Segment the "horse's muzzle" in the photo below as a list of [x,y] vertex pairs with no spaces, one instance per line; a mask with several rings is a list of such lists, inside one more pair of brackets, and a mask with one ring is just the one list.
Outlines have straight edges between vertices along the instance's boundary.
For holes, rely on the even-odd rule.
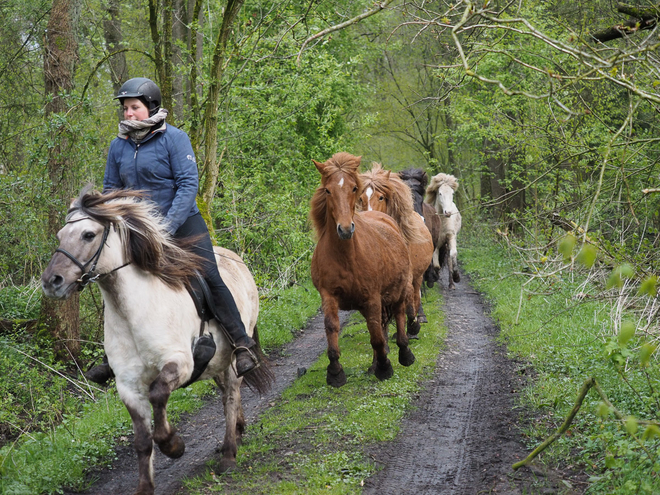
[[42,276],[42,290],[45,296],[52,299],[62,300],[69,297],[76,287],[76,284],[65,284],[64,278],[59,275],[50,275],[47,270]]
[[354,222],[351,222],[351,226],[349,230],[344,229],[341,224],[337,224],[337,232],[339,236],[340,239],[345,240],[351,239],[353,234],[355,230],[355,226]]

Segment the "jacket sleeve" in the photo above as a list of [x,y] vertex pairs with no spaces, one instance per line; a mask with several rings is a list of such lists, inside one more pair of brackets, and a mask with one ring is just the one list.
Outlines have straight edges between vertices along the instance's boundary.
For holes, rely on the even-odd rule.
[[124,185],[121,179],[119,171],[118,148],[116,140],[120,138],[115,138],[111,143],[108,154],[103,182],[103,192],[116,189],[123,189]]
[[185,222],[194,206],[198,189],[199,179],[195,156],[192,147],[189,137],[184,131],[179,130],[174,134],[169,146],[170,162],[176,186],[176,193],[171,207],[166,216],[170,232],[173,233]]

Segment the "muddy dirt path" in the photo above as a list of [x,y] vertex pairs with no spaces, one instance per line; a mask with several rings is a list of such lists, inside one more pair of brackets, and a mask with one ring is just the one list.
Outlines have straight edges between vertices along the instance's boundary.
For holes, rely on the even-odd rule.
[[[516,372],[516,364],[507,359],[505,348],[495,342],[498,330],[489,317],[479,294],[474,291],[465,277],[455,290],[439,289],[443,293],[448,330],[447,349],[438,356],[435,374],[425,385],[416,402],[414,410],[405,418],[398,439],[369,450],[368,455],[384,469],[365,482],[364,494],[442,494],[461,495],[481,493],[515,494],[530,493],[566,493],[556,477],[535,469],[524,468],[514,475],[511,470],[512,463],[526,456],[517,425],[520,414],[514,411],[514,398],[524,385],[524,378]],[[164,495],[182,494],[181,480],[202,473],[208,460],[216,456],[224,434],[220,398],[211,401],[196,415],[182,422],[178,427],[186,443],[186,454],[179,460],[168,459],[156,449],[154,466],[158,493]],[[326,348],[322,315],[317,315],[295,341],[288,345],[277,359],[273,359],[277,383],[266,397],[258,397],[245,388],[243,393],[245,414],[249,426],[297,377],[299,370],[312,364]],[[86,494],[131,493],[137,479],[137,464],[132,445],[118,447],[118,459],[111,469],[92,473],[90,480],[97,479]],[[348,313],[342,312],[342,325],[348,318]]]
[[527,455],[519,440],[519,435],[516,425],[517,415],[513,410],[515,396],[523,385],[521,377],[516,372],[514,363],[507,359],[504,348],[495,342],[498,330],[489,317],[479,294],[470,287],[466,277],[454,290],[443,290],[445,319],[448,328],[447,349],[439,355],[435,373],[416,402],[417,408],[403,422],[401,431],[396,440],[371,453],[373,459],[384,469],[365,482],[364,494],[401,493],[458,495],[478,493],[522,493],[520,485],[527,484],[521,479],[510,479],[511,465]]

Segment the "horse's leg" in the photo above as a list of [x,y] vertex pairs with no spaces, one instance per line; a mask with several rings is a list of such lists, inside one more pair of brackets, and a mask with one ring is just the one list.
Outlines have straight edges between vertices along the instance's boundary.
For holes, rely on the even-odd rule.
[[460,279],[460,275],[458,274],[456,261],[457,257],[456,238],[454,234],[451,234],[448,239],[448,244],[447,261],[449,281],[448,289],[455,289],[454,281],[458,282]]
[[328,343],[327,352],[329,363],[327,368],[326,379],[327,384],[334,387],[342,387],[346,382],[346,376],[342,366],[339,362],[340,352],[338,342],[340,327],[338,312],[339,309],[337,301],[329,297],[322,297],[323,302],[322,304],[324,315],[324,319],[327,342]]
[[418,322],[421,323],[428,323],[428,322],[427,318],[423,309],[423,306],[421,302],[421,293],[420,295],[420,301],[418,313]]
[[168,423],[167,418],[166,406],[171,393],[174,389],[180,385],[179,365],[174,362],[168,362],[161,370],[149,389],[149,400],[153,406],[154,428],[153,437],[160,449],[162,453],[171,458],[178,458],[182,456],[185,450],[185,445],[180,436],[176,433],[176,429]]
[[456,234],[453,234],[450,239],[449,246],[449,263],[452,279],[456,283],[460,282],[460,272],[458,271],[457,254],[457,239]]
[[409,347],[409,340],[405,330],[405,308],[403,303],[398,303],[399,307],[395,307],[395,314],[397,330],[397,345],[399,348],[399,363],[404,366],[409,366],[413,364],[415,360],[415,357]]
[[232,367],[228,367],[223,374],[215,379],[223,394],[222,399],[224,411],[226,427],[225,434],[222,446],[220,450],[221,456],[219,463],[219,472],[223,473],[234,470],[236,466],[236,457],[238,446],[241,440],[245,425],[245,420],[241,403],[240,385],[242,380],[237,377]]
[[134,447],[137,454],[138,462],[138,486],[134,495],[153,495],[155,487],[154,483],[153,466],[153,444],[151,428],[151,408],[146,396],[146,390],[144,396],[137,391],[129,389],[122,384],[121,380],[117,380],[117,390],[131,417],[133,423],[134,435]]
[[421,295],[420,286],[415,283],[413,285],[413,291],[411,297],[412,302],[406,307],[407,319],[407,332],[409,338],[417,338],[421,327],[420,322],[418,319],[418,315],[421,307]]
[[374,361],[368,371],[373,372],[379,380],[390,379],[393,375],[393,369],[390,361],[387,356],[389,348],[387,342],[387,318],[382,318],[382,309],[380,304],[370,304],[362,313],[365,318],[370,335],[370,341],[374,354]]

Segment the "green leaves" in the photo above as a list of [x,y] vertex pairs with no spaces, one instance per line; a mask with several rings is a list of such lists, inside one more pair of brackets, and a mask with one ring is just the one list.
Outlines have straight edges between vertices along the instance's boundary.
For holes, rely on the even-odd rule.
[[[596,260],[598,251],[596,247],[591,244],[584,243],[580,249],[574,260],[587,268],[591,268],[594,264]],[[578,240],[573,234],[568,234],[559,240],[557,246],[558,252],[563,255],[564,262],[570,262],[573,256],[573,252],[578,244]]]
[[634,336],[635,330],[635,323],[628,321],[622,322],[618,337],[618,342],[621,346],[625,346],[628,342]]
[[657,347],[656,345],[649,343],[645,343],[640,349],[639,354],[639,358],[641,366],[644,367],[648,366],[651,358]]
[[638,423],[637,419],[633,416],[628,416],[625,420],[625,428],[628,433],[632,435],[636,434],[638,430]]
[[607,281],[606,285],[606,289],[610,289],[614,287],[620,288],[623,287],[624,281],[633,277],[635,273],[634,269],[631,265],[627,263],[623,263],[612,271]]
[[559,240],[557,247],[559,253],[563,255],[565,262],[569,261],[572,257],[572,253],[577,243],[577,239],[573,235],[569,234]]
[[658,276],[652,275],[642,281],[639,288],[638,295],[647,295],[650,297],[655,297],[657,290],[657,286]]
[[587,268],[591,268],[594,264],[596,260],[597,254],[597,249],[592,245],[588,244],[584,244],[576,257],[576,261],[582,264]]

